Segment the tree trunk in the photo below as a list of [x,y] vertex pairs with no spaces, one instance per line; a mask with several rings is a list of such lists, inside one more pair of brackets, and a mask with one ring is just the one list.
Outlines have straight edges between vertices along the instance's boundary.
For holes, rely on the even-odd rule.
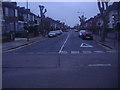
[[[107,30],[108,26],[107,28],[108,24],[108,15],[107,17],[108,11],[107,12],[108,6],[108,2],[104,2],[101,0],[101,3],[100,0],[98,0],[98,6],[101,16],[102,21],[103,19],[103,23],[102,31],[101,35],[102,33],[100,41],[103,42],[105,42],[105,39],[107,35]],[[105,8],[106,5],[106,10]]]
[[102,42],[106,42],[105,41],[107,34],[107,28],[108,24],[107,26],[108,22],[107,24],[108,20],[106,15],[105,17],[102,17],[103,23],[102,33],[100,41]]

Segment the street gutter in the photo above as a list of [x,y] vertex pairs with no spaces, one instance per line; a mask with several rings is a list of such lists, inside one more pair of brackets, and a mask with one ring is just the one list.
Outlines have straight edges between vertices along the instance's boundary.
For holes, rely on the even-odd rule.
[[96,40],[94,40],[95,42],[100,44],[101,45],[106,47],[110,49],[114,49],[112,47],[108,45],[103,43]]
[[28,45],[35,42],[36,41],[30,41],[32,42],[25,43],[21,45],[14,47],[7,49],[6,51],[18,48],[24,46]]
[[44,39],[47,39],[45,38],[41,38],[40,40],[36,40],[27,42],[23,44],[13,47],[10,48],[2,52],[8,52],[15,49],[29,45],[33,43],[39,42],[40,41]]

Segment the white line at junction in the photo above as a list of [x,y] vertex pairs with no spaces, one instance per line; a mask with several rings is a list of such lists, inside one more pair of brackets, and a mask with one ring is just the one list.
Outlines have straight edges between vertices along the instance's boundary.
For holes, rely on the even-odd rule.
[[111,66],[111,64],[89,64],[88,66],[92,67],[101,66]]

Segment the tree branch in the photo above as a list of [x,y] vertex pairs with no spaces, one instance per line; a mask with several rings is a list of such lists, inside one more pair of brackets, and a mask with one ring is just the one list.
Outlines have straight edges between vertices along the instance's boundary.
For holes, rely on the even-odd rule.
[[102,9],[104,12],[105,9],[104,2],[102,0]]
[[100,0],[98,0],[98,4],[97,2],[100,13],[102,13],[102,9],[101,5]]
[[106,7],[106,11],[108,8],[108,2],[105,2]]

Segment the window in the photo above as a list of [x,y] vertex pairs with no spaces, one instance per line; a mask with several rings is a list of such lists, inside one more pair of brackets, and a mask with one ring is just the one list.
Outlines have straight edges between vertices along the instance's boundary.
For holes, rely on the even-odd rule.
[[14,23],[12,22],[8,25],[10,25],[10,29],[9,27],[10,31],[14,31]]
[[24,20],[25,21],[27,21],[27,14],[23,14]]
[[19,31],[23,30],[24,24],[20,22],[18,22],[18,25],[17,30]]
[[5,16],[8,16],[8,9],[9,8],[5,7]]
[[18,30],[18,23],[16,21],[15,26],[17,32]]
[[28,14],[28,20],[30,20],[30,14]]
[[32,16],[32,21],[34,21],[34,16]]
[[14,14],[14,9],[11,8],[10,11],[10,16],[12,16],[13,18]]
[[18,12],[16,8],[15,11],[15,16],[18,17]]

